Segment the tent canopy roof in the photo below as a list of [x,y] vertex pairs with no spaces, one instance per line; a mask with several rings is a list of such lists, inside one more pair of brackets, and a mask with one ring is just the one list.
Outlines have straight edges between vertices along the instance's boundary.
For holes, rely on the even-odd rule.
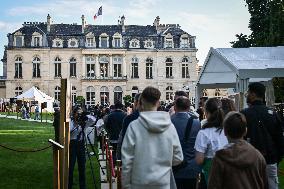
[[262,81],[269,80],[266,78],[280,77],[284,77],[284,45],[279,47],[263,47],[241,48],[211,48],[208,54],[198,80],[198,84],[205,85],[213,84],[222,86],[227,87],[235,85],[237,77],[241,79],[254,78],[263,78],[257,81]]
[[20,95],[15,97],[15,98],[23,100],[25,99],[26,100],[33,100],[41,102],[46,102],[48,100],[53,100],[53,98],[51,97],[39,90],[35,87],[34,86],[28,90]]

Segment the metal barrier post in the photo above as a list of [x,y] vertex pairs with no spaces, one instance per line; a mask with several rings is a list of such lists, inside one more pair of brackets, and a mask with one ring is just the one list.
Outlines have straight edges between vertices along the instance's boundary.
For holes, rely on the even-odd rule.
[[116,170],[117,184],[117,189],[122,189],[121,180],[121,168],[122,164],[121,160],[116,160],[116,168],[117,166]]

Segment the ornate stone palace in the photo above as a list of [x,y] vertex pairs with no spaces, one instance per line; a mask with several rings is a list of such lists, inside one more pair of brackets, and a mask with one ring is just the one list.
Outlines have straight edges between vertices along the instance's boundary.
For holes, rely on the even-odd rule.
[[161,101],[172,101],[175,90],[186,90],[193,101],[196,92],[194,88],[197,77],[198,61],[196,57],[195,37],[182,30],[178,24],[160,24],[160,18],[156,17],[153,25],[142,26],[138,25],[125,25],[125,19],[123,15],[116,25],[87,25],[82,14],[82,25],[72,24],[52,24],[50,15],[47,15],[47,22],[25,22],[21,28],[12,33],[8,33],[8,41],[2,61],[4,66],[4,76],[6,76],[6,98],[14,97],[34,86],[58,100],[60,95],[60,78],[69,78],[72,88],[72,97],[73,101],[77,96],[84,96],[87,105],[93,105],[99,103],[113,103],[118,100],[122,101],[123,96],[128,95],[132,96],[141,91],[147,86],[156,86],[162,93]]

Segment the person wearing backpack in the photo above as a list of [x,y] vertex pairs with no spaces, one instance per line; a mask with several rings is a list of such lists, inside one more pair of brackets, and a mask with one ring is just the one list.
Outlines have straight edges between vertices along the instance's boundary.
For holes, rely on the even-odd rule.
[[190,107],[190,100],[186,97],[183,96],[176,98],[174,108],[175,114],[171,116],[171,120],[175,127],[177,131],[181,145],[183,153],[184,159],[184,164],[173,167],[173,171],[176,183],[177,189],[196,189],[196,182],[198,175],[201,171],[201,166],[196,163],[195,158],[195,151],[194,147],[197,134],[201,128],[200,123],[198,119],[188,114]]
[[258,82],[249,84],[247,94],[247,102],[250,106],[240,112],[245,115],[247,122],[247,134],[245,139],[257,149],[261,152],[265,159],[267,164],[267,172],[269,187],[269,189],[278,189],[278,178],[277,174],[278,170],[277,164],[280,162],[283,157],[284,153],[284,143],[283,130],[280,121],[273,110],[268,108],[264,103],[262,99],[265,99],[265,86]]

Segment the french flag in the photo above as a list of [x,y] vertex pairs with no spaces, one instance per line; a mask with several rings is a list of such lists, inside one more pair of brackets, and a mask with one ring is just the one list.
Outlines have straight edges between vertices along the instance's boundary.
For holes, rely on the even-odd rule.
[[94,20],[96,20],[96,18],[100,15],[102,15],[102,5],[98,10],[98,11],[94,16]]

